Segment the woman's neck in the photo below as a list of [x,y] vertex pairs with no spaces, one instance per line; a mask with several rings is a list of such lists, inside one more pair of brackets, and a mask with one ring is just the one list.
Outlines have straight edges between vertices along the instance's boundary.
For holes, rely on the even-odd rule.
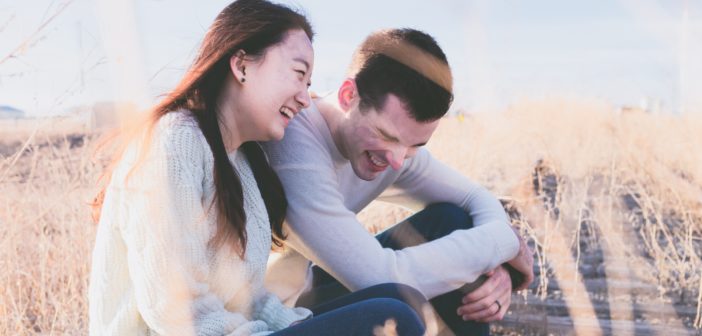
[[235,151],[245,142],[250,141],[246,137],[246,130],[240,126],[246,123],[241,121],[239,117],[244,115],[239,111],[240,107],[233,103],[240,100],[237,97],[238,90],[233,86],[233,81],[229,78],[226,84],[220,93],[217,102],[216,111],[218,119],[218,123],[222,137],[226,152],[231,153]]
[[223,142],[227,153],[231,153],[235,151],[247,140],[243,139],[241,131],[236,119],[237,113],[231,103],[225,101],[218,104],[216,111],[218,118],[218,123]]

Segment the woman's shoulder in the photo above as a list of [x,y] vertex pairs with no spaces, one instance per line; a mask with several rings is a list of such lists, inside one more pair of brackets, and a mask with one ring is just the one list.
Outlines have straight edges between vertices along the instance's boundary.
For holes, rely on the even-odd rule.
[[189,110],[183,109],[169,112],[160,117],[155,126],[156,126],[154,130],[162,137],[175,138],[182,137],[195,136],[204,140],[204,137],[195,117]]
[[169,112],[162,116],[156,123],[153,136],[156,141],[158,146],[170,151],[176,150],[177,151],[189,150],[198,153],[205,153],[209,148],[207,141],[194,116],[190,111],[182,109],[175,111]]
[[157,128],[162,129],[173,129],[183,131],[191,131],[195,129],[199,130],[199,126],[195,117],[192,112],[186,109],[181,109],[169,112],[162,116],[160,118],[156,123]]

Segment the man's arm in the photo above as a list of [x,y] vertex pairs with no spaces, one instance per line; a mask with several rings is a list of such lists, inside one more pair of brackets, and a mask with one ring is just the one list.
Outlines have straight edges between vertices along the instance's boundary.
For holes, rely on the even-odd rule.
[[[515,256],[519,245],[514,234],[504,222],[497,220],[471,230],[460,230],[440,239],[417,246],[397,251],[382,248],[376,239],[366,231],[353,212],[346,208],[332,167],[319,160],[319,147],[295,151],[306,158],[297,157],[294,164],[273,164],[284,186],[289,203],[287,218],[290,231],[288,243],[306,257],[322,267],[348,287],[355,290],[390,281],[400,282],[419,288],[427,297],[433,297],[457,288]],[[481,198],[474,195],[481,189],[471,188],[474,192],[468,195],[464,188],[459,194],[460,185],[444,189],[445,193],[457,195],[443,200],[450,201],[460,197],[462,204],[483,207]],[[489,211],[477,209],[473,215],[490,219]],[[504,235],[506,229],[509,237],[497,243],[492,237]],[[433,201],[432,197],[427,197],[424,201]],[[440,197],[435,197],[437,201],[441,201]]]
[[[518,238],[511,228],[510,221],[502,206],[495,196],[486,189],[452,168],[433,158],[426,149],[421,148],[414,157],[406,162],[401,174],[392,188],[382,195],[380,199],[409,207],[420,208],[433,203],[445,202],[457,205],[465,210],[472,218],[474,229],[468,231],[459,229],[463,233],[469,232],[473,235],[479,235],[493,243],[498,254],[495,258],[505,261],[511,260],[516,256],[519,249],[519,243]],[[463,257],[479,257],[474,253]],[[484,272],[494,269],[497,264]]]
[[[431,242],[397,251],[382,247],[376,239],[366,231],[353,212],[345,208],[333,178],[323,178],[324,172],[311,168],[280,168],[278,172],[285,187],[289,203],[287,218],[289,229],[288,243],[306,257],[327,271],[350,289],[355,290],[386,282],[401,282],[417,288],[428,297],[434,297],[459,287],[468,282],[474,281],[477,277],[505,261],[495,258],[499,254],[491,241],[483,238],[485,234],[474,230],[455,233]],[[469,255],[484,255],[474,258]],[[467,234],[471,231],[476,234]]]
[[[398,187],[394,192],[397,196],[405,194],[417,199],[422,199],[426,202],[449,202],[463,207],[472,217],[474,226],[494,225],[498,228],[510,228],[509,220],[498,200],[483,188],[477,186],[458,173],[434,159],[426,152],[419,152],[417,157],[408,165],[397,183]],[[512,290],[518,290],[526,288],[533,280],[533,254],[527,244],[514,232],[519,242],[519,249],[517,255],[501,266],[487,273],[488,279],[479,288],[465,296],[463,300],[463,305],[458,312],[465,319],[476,320],[487,322],[501,319],[509,306],[509,297]],[[508,239],[512,237],[505,230],[501,234],[491,237],[499,244],[502,239]],[[471,196],[461,197],[461,189]],[[453,191],[447,193],[442,192],[446,188]],[[452,186],[462,186],[457,190]],[[500,302],[501,306],[493,303]]]
[[[511,228],[510,221],[498,199],[484,188],[472,182],[458,172],[431,157],[430,153],[425,150],[420,150],[415,158],[411,160],[396,183],[398,187],[394,192],[388,192],[384,197],[390,199],[394,197],[401,202],[402,197],[420,200],[424,203],[447,202],[461,206],[472,217],[474,227],[485,225],[495,225],[503,231],[494,237],[498,245],[509,244],[514,241],[506,229]],[[509,270],[512,277],[514,290],[520,290],[526,288],[533,280],[533,252],[512,228],[519,244],[518,253],[504,265]]]

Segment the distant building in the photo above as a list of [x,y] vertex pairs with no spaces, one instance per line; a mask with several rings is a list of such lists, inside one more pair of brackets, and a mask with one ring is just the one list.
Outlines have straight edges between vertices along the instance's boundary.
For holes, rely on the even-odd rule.
[[21,119],[25,118],[25,112],[23,111],[10,106],[4,105],[0,105],[0,119]]

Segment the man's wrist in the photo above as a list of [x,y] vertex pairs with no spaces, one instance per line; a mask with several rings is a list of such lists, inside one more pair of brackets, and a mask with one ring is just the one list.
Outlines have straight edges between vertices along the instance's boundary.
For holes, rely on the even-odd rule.
[[508,272],[509,275],[511,280],[512,287],[513,291],[514,289],[519,287],[525,280],[525,275],[520,272],[508,263],[504,263],[503,265]]

